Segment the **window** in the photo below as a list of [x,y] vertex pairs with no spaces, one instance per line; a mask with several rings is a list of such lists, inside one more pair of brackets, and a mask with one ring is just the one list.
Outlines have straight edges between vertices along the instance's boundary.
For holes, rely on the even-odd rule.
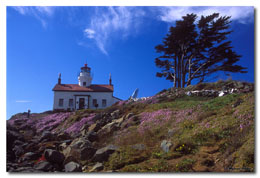
[[106,107],[107,103],[106,99],[102,99],[102,107]]
[[63,105],[63,103],[64,99],[59,99],[59,106],[62,107]]
[[93,99],[93,105],[94,107],[97,103],[97,99]]
[[86,86],[86,82],[83,82],[83,86]]
[[69,107],[73,107],[73,99],[69,99]]

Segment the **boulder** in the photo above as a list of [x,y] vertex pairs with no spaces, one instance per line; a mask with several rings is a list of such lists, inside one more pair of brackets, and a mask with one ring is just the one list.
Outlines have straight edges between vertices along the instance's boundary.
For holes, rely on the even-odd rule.
[[8,150],[12,150],[14,142],[17,140],[23,140],[23,138],[21,134],[15,131],[7,130],[7,148]]
[[111,116],[112,120],[117,119],[119,117],[120,111],[121,110],[117,110],[113,112],[112,111]]
[[176,132],[176,130],[174,129],[169,129],[168,132],[168,137],[172,137]]
[[59,143],[58,150],[61,151],[62,151],[67,148],[70,143],[71,145],[72,140],[64,140],[60,145]]
[[174,145],[170,142],[172,141],[163,140],[161,143],[161,147],[164,152],[169,152],[170,148]]
[[101,127],[101,126],[98,121],[97,123],[95,123],[89,126],[88,128],[88,132],[93,132],[91,131],[97,132]]
[[98,162],[98,164],[97,162],[89,172],[97,172],[103,170],[104,167],[103,164]]
[[66,140],[70,140],[71,139],[70,135],[66,132],[63,132],[57,135],[57,140],[61,140],[59,141]]
[[19,146],[24,145],[24,144],[25,143],[20,140],[15,140],[14,143],[15,146]]
[[218,96],[220,97],[225,95],[225,92],[224,91],[220,91]]
[[24,154],[21,161],[23,162],[29,160],[30,161],[38,159],[40,156],[39,154],[32,152],[28,152]]
[[82,168],[81,165],[75,162],[70,162],[66,164],[65,167],[65,172],[82,172]]
[[91,142],[97,141],[98,140],[98,136],[97,133],[92,131],[93,132],[88,132],[85,137]]
[[48,162],[60,164],[62,164],[65,158],[63,154],[55,150],[50,149],[46,149],[44,152],[44,156]]
[[240,97],[239,99],[231,106],[235,108],[236,107],[240,105],[243,101]]
[[102,162],[107,161],[110,155],[116,151],[118,151],[118,147],[114,145],[109,145],[107,146],[97,150],[92,160],[95,162]]
[[91,146],[91,142],[88,140],[84,138],[80,137],[81,138],[78,138],[72,141],[73,142],[69,145],[72,147],[77,149],[81,149],[82,148]]
[[131,146],[133,149],[141,151],[146,149],[146,146],[143,144],[136,144]]
[[124,120],[126,120],[135,115],[132,113],[127,113],[129,114],[125,115]]
[[45,140],[48,141],[53,139],[53,134],[49,131],[44,131],[40,137],[39,141],[40,140],[41,141]]
[[120,124],[120,128],[123,129],[127,128],[131,126],[138,125],[140,124],[140,118],[137,116],[132,115],[130,118],[126,119]]
[[107,124],[98,131],[98,135],[102,137],[105,135],[107,135],[119,129],[118,125],[119,124],[115,121],[112,122]]
[[67,148],[68,145],[66,145],[68,144],[64,142],[60,144],[59,147],[59,151],[62,151]]
[[90,159],[90,158],[95,154],[96,150],[92,145],[91,142],[86,139],[81,137],[76,139],[64,150],[63,151],[64,156],[65,154],[66,160],[65,158],[65,163],[71,160],[77,160],[82,161]]
[[35,165],[34,168],[34,169],[39,170],[46,172],[48,172],[53,171],[53,167],[52,164],[46,161],[41,161]]
[[21,147],[23,146],[17,145],[13,148],[13,152],[14,152],[16,157],[20,157],[24,152],[24,149]]

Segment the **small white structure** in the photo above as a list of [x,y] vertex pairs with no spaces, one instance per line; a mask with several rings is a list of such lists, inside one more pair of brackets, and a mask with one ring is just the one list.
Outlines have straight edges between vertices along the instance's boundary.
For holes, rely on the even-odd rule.
[[78,84],[61,84],[61,74],[59,74],[58,82],[53,89],[54,93],[54,99],[53,110],[75,110],[84,109],[91,108],[89,109],[101,108],[105,108],[112,105],[121,100],[113,96],[113,91],[114,91],[112,83],[111,74],[109,80],[109,84],[91,84],[92,80],[91,73],[91,68],[86,65],[85,63],[85,67],[81,67],[81,71],[78,77]]

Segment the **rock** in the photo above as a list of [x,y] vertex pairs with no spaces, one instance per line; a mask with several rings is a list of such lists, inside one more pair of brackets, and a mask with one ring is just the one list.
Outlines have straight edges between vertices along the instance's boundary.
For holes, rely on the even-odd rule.
[[243,101],[240,97],[239,99],[231,106],[235,108],[236,107],[240,105]]
[[126,120],[135,115],[133,113],[129,113],[125,116],[124,121],[126,118]]
[[240,89],[244,88],[244,84],[241,82],[239,81],[235,83],[236,87],[239,89]]
[[168,137],[172,137],[175,133],[176,131],[173,129],[169,129],[168,132]]
[[86,124],[82,126],[80,130],[80,131],[87,130],[88,130],[88,129],[90,125]]
[[65,172],[82,172],[82,168],[80,164],[74,162],[70,162],[66,164],[65,167]]
[[13,172],[21,172],[28,173],[35,172],[39,172],[39,170],[36,170],[31,167],[21,166],[23,167],[20,167],[12,171]]
[[68,144],[67,146],[67,143],[63,142],[65,143],[60,144],[59,146],[59,150],[62,151],[67,148]]
[[59,141],[66,140],[70,140],[71,139],[70,135],[66,132],[63,132],[57,135],[57,140],[61,140]]
[[12,150],[14,142],[17,140],[21,140],[19,141],[23,140],[23,138],[21,134],[15,131],[7,130],[7,148],[8,150]]
[[86,147],[87,147],[91,146],[91,142],[88,140],[84,138],[78,138],[74,140],[73,140],[71,144],[69,145],[72,146],[73,148],[80,149]]
[[136,150],[140,150],[141,151],[146,149],[146,146],[143,144],[134,144],[136,145],[132,145],[131,147]]
[[60,164],[62,164],[65,158],[63,154],[55,150],[50,149],[46,149],[44,152],[44,156],[48,162]]
[[116,151],[118,151],[118,147],[114,145],[109,145],[107,146],[97,150],[92,160],[95,162],[100,162],[107,161],[110,155],[111,154],[115,152]]
[[24,148],[23,150],[22,146],[17,145],[13,148],[13,152],[14,152],[16,157],[20,157],[24,152]]
[[224,91],[220,91],[218,96],[220,97],[225,95]]
[[49,131],[44,131],[41,136],[40,139],[40,141],[47,140],[52,140],[53,136],[53,134]]
[[96,149],[92,146],[91,142],[84,138],[76,138],[64,151],[63,149],[63,153],[65,156],[66,157],[65,162],[67,162],[71,160],[79,160],[83,161],[92,158],[96,151]]
[[161,142],[161,147],[164,152],[169,152],[170,149],[173,145],[170,141],[164,140]]
[[27,140],[31,140],[35,135],[35,130],[31,129],[29,130],[24,131],[24,135],[23,133],[25,139]]
[[91,142],[97,141],[98,139],[97,133],[92,131],[93,132],[88,132],[86,136],[87,139]]
[[112,120],[113,120],[119,117],[120,111],[121,110],[117,110],[113,112],[112,111],[111,116]]
[[187,96],[191,96],[192,95],[191,91],[189,91],[185,93]]
[[38,159],[40,156],[40,155],[33,152],[28,152],[24,154],[22,158],[22,162],[25,161],[29,160],[29,161]]
[[215,165],[214,160],[210,159],[207,159],[203,160],[201,164],[208,167],[211,167]]
[[61,143],[58,147],[59,151],[62,151],[67,148],[70,143],[71,145],[72,140],[64,140],[63,143]]
[[14,143],[15,146],[19,146],[24,145],[24,142],[23,142],[19,140],[15,140]]
[[14,121],[14,124],[17,125],[22,125],[25,121],[22,119],[18,119]]
[[122,118],[120,118],[114,121],[114,123],[117,125],[115,126],[119,128],[125,119],[123,116]]
[[93,123],[95,124],[90,125],[88,129],[88,132],[93,132],[91,131],[97,132],[101,127],[102,126],[98,123]]
[[132,115],[130,118],[123,120],[125,121],[121,123],[120,128],[123,129],[127,128],[131,126],[138,125],[140,124],[140,118],[137,116]]
[[98,164],[97,162],[89,172],[97,172],[103,170],[104,167],[103,164],[98,162]]
[[98,135],[102,137],[105,135],[107,135],[119,129],[118,124],[118,123],[114,121],[112,122],[107,124],[98,131]]
[[41,161],[35,165],[34,168],[34,169],[39,170],[41,170],[45,172],[48,172],[53,170],[53,168],[52,164],[46,161]]

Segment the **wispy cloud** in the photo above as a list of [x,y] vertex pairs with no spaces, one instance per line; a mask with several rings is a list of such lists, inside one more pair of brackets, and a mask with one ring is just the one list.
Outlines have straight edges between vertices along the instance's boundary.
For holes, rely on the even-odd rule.
[[107,49],[107,42],[112,38],[127,38],[128,36],[134,34],[131,32],[135,31],[136,32],[139,26],[140,22],[145,14],[145,10],[144,12],[141,8],[127,7],[105,7],[103,8],[97,7],[95,13],[91,18],[90,23],[84,30],[84,35],[86,38],[94,40],[97,46],[104,54],[108,55]]
[[205,15],[203,16],[209,15],[215,12],[216,13],[220,13],[221,16],[231,16],[231,20],[240,22],[241,23],[245,24],[254,20],[254,15],[253,17],[254,12],[254,8],[249,6],[222,6],[214,7],[216,6],[208,7],[188,6],[179,6],[175,7],[160,7],[160,12],[159,19],[166,22],[174,22],[177,20],[181,19],[181,17],[189,13],[194,13],[198,15],[198,16]]
[[109,46],[113,44],[113,40],[124,39],[128,39],[129,36],[135,36],[146,24],[144,20],[144,17],[154,20],[162,21],[170,24],[181,19],[181,17],[189,13],[194,13],[199,16],[204,15],[209,15],[215,12],[219,13],[222,15],[232,16],[231,20],[245,24],[254,21],[254,7],[244,6],[233,6],[235,7],[227,6],[175,6],[149,7],[75,7],[65,7],[43,6],[14,6],[13,8],[22,15],[28,15],[33,16],[41,22],[42,26],[46,28],[48,25],[48,20],[56,14],[57,9],[63,9],[61,12],[65,13],[64,20],[71,25],[75,25],[80,27],[84,36],[84,39],[77,43],[81,46],[87,47],[92,46],[90,47],[96,46],[103,54],[108,55]]
[[17,100],[14,102],[19,103],[29,103],[33,101],[25,100]]
[[48,27],[47,26],[47,22],[46,18],[49,18],[53,16],[55,11],[56,7],[50,6],[13,6],[12,8],[16,10],[18,12],[23,15],[29,15],[34,17],[39,20],[44,28]]

